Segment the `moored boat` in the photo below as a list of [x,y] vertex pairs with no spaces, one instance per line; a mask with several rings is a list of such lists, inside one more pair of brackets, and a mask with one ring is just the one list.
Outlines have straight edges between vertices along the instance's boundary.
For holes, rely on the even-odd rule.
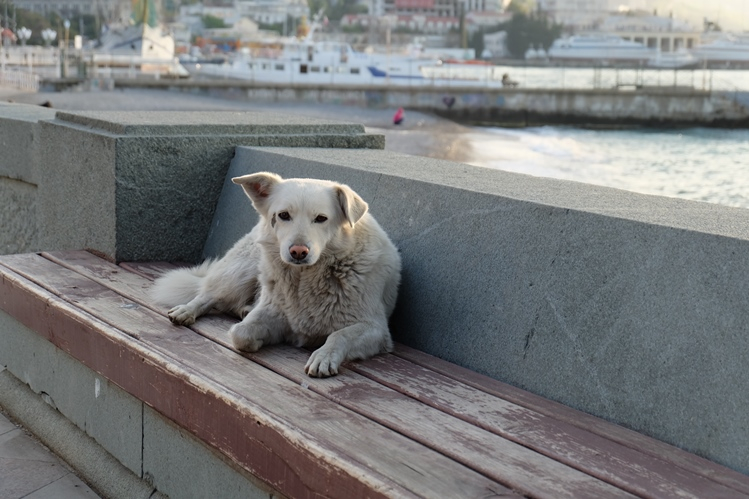
[[743,35],[724,34],[708,42],[703,43],[694,48],[692,52],[698,59],[705,62],[706,66],[711,67],[734,67],[745,68],[749,67],[749,36]]
[[480,61],[470,61],[444,60],[416,55],[368,53],[354,51],[350,45],[338,42],[287,39],[268,43],[263,46],[244,49],[225,64],[197,64],[187,67],[195,77],[230,78],[264,83],[325,85],[329,86],[344,85],[448,86],[501,86],[501,74],[496,66]]
[[656,55],[656,50],[648,47],[641,43],[627,40],[620,37],[608,35],[579,35],[555,40],[547,52],[550,60],[557,61],[603,63],[602,64],[619,62],[640,63],[645,63]]
[[664,69],[685,69],[698,67],[700,60],[690,52],[682,48],[672,52],[658,52],[655,56],[648,60],[647,65],[650,67]]

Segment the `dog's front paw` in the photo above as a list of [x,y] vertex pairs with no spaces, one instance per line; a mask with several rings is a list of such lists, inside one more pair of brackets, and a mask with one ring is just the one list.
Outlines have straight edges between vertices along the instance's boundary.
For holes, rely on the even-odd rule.
[[187,305],[178,305],[168,311],[168,317],[173,324],[187,326],[191,325],[195,322],[196,318],[194,314],[191,310]]
[[230,328],[229,333],[232,343],[237,350],[249,352],[256,352],[262,347],[263,341],[257,338],[257,334],[254,330],[253,326],[240,322]]
[[305,371],[309,376],[322,378],[332,376],[338,374],[338,369],[343,359],[342,353],[326,344],[312,353],[305,366]]

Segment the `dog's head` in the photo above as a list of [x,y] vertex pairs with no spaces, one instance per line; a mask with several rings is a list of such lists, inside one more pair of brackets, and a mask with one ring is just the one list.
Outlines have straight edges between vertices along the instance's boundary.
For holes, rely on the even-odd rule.
[[297,265],[314,265],[326,248],[340,240],[342,235],[353,229],[356,223],[367,213],[368,207],[367,203],[347,185],[327,181],[307,179],[283,179],[276,174],[263,172],[232,178],[233,182],[242,186],[258,213],[265,218],[278,244],[281,259],[288,264]]

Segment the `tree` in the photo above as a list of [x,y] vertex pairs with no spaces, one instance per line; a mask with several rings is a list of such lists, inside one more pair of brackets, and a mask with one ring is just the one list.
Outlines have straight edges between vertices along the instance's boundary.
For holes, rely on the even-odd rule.
[[536,6],[536,2],[533,0],[511,0],[511,3],[507,7],[507,11],[508,11],[514,14],[520,14],[529,15],[535,10]]
[[224,28],[227,26],[222,19],[215,16],[209,15],[204,15],[201,19],[205,29],[213,29]]
[[535,14],[528,15],[520,13],[513,16],[512,20],[504,28],[507,32],[507,47],[509,52],[516,58],[523,58],[527,50],[533,45],[537,48],[543,48],[547,50],[555,40],[561,36],[562,30],[562,25],[549,22],[545,15]]
[[485,33],[484,29],[479,29],[472,34],[468,43],[468,47],[473,49],[475,54],[477,58],[481,58],[483,52],[485,47],[483,38]]
[[358,2],[358,0],[340,0],[336,1],[326,0],[309,0],[308,4],[310,8],[310,12],[315,13],[322,10],[330,21],[339,21],[344,15],[351,14],[366,14],[368,11],[368,7]]
[[[535,14],[515,13],[510,21],[488,28],[477,31],[471,38],[469,45],[479,57],[484,48],[483,37],[484,33],[491,33],[503,30],[507,32],[506,44],[508,50],[514,58],[523,58],[530,45],[547,50],[555,40],[561,36],[562,30],[562,25],[549,22],[548,18],[542,14]],[[512,6],[517,0],[513,0]]]

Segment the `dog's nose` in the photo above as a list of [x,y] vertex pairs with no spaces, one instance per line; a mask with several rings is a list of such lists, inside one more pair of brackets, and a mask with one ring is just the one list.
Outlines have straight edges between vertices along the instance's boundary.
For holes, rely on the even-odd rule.
[[304,260],[309,253],[309,248],[305,246],[301,245],[295,245],[290,247],[289,251],[292,258],[299,261]]

